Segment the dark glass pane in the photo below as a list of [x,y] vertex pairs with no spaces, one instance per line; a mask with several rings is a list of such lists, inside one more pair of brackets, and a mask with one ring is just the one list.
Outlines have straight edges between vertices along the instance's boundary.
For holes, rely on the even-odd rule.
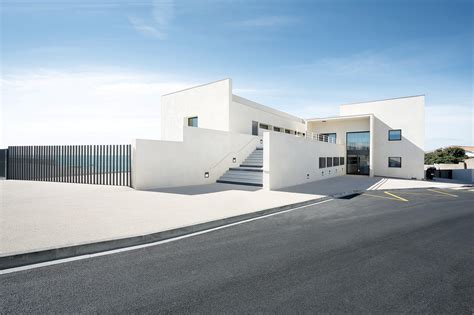
[[370,144],[370,133],[368,132],[349,132],[351,133],[347,133],[347,150],[362,150],[364,151],[369,150]]
[[332,167],[333,166],[332,163],[333,162],[331,157],[327,157],[327,167]]
[[389,160],[389,167],[396,168],[400,168],[401,166],[401,157],[390,157],[388,158]]
[[401,140],[401,130],[390,130],[389,133],[389,139],[390,141]]
[[193,127],[198,127],[198,117],[192,117],[188,118],[188,126]]

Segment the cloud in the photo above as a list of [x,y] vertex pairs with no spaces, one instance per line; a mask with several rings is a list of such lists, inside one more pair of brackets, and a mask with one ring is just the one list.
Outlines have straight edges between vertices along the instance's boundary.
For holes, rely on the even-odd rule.
[[236,26],[251,27],[270,27],[283,26],[291,24],[295,22],[296,20],[295,18],[287,16],[259,16],[261,17],[257,17],[245,20],[235,23]]
[[198,82],[174,80],[165,76],[142,72],[103,70],[90,71],[62,71],[46,70],[4,75],[1,82],[2,100],[1,124],[3,129],[0,139],[0,147],[9,145],[72,144],[130,143],[133,138],[160,139],[160,99],[161,95],[195,85]]
[[174,17],[174,4],[173,0],[154,0],[152,4],[152,11],[151,18],[143,18],[134,16],[130,16],[128,19],[133,28],[138,32],[147,36],[153,37],[158,39],[163,40],[167,38],[167,33],[169,25],[172,21]]

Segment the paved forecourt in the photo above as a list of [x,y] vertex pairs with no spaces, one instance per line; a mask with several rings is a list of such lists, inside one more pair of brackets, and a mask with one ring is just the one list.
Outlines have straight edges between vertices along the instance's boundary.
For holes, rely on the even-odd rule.
[[321,198],[321,195],[268,191],[252,187],[223,184],[216,184],[149,191],[139,191],[126,187],[42,182],[1,180],[0,185],[1,202],[0,235],[0,256],[8,256],[14,254],[91,243],[154,233],[212,221],[262,210]]

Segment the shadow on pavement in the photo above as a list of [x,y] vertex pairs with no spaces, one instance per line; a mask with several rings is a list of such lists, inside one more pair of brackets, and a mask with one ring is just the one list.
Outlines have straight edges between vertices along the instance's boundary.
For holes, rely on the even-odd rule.
[[220,183],[213,183],[215,184],[202,185],[188,186],[165,188],[161,188],[148,190],[145,191],[154,192],[158,192],[174,194],[190,195],[194,195],[214,193],[218,192],[234,190],[245,191],[256,191],[261,189],[261,187],[240,185],[236,185]]
[[289,187],[278,189],[278,191],[298,193],[324,195],[332,196],[359,191],[365,190],[381,180],[381,177],[372,177],[360,175],[344,175],[327,179]]

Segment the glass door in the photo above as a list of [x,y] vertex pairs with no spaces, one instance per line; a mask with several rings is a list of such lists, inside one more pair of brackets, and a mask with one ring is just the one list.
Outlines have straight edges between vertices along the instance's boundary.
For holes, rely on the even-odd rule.
[[370,162],[369,158],[370,154],[370,134],[367,130],[362,132],[348,132],[346,135],[347,166],[347,174],[365,175],[369,175],[370,169]]

